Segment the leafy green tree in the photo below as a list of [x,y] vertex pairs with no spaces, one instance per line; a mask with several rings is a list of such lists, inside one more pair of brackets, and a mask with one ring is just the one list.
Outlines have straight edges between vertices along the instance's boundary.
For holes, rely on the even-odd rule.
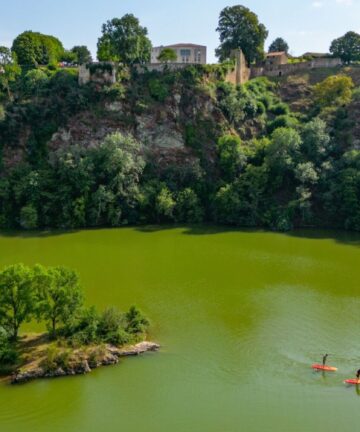
[[92,178],[94,182],[93,193],[90,203],[92,209],[90,217],[93,225],[109,224],[115,226],[128,223],[138,203],[139,197],[139,186],[141,175],[145,166],[144,159],[140,152],[141,148],[139,143],[135,139],[130,136],[125,136],[119,133],[115,133],[106,137],[102,144],[97,148],[90,150],[87,154],[86,159],[86,163],[92,167],[91,172]]
[[283,52],[283,51],[287,53],[289,52],[289,47],[288,43],[283,39],[284,38],[278,37],[270,44],[269,48],[269,52]]
[[83,293],[80,286],[78,274],[72,270],[64,267],[52,267],[47,269],[38,265],[34,269],[34,285],[37,295],[37,313],[38,319],[44,319],[47,323],[48,327],[53,335],[56,335],[58,325],[61,324],[65,325],[69,321],[73,320],[80,311],[83,304]]
[[314,97],[315,103],[322,107],[334,107],[347,104],[351,101],[352,93],[352,89],[354,88],[354,84],[352,78],[348,76],[342,75],[334,75],[330,76],[323,81],[319,83],[314,86]]
[[163,187],[159,193],[156,199],[156,211],[159,221],[165,220],[172,220],[173,217],[173,213],[176,203],[171,192],[167,187]]
[[204,212],[202,208],[198,197],[196,193],[190,188],[186,188],[178,194],[176,202],[175,211],[175,219],[177,222],[188,223],[199,223],[203,220]]
[[129,342],[129,335],[125,329],[126,324],[124,315],[114,307],[112,307],[104,310],[100,317],[98,325],[98,334],[101,340],[105,342],[110,343],[117,345],[122,345]]
[[30,67],[36,67],[39,65],[47,65],[53,63],[57,63],[62,57],[64,50],[62,43],[58,39],[53,36],[50,36],[30,31],[26,31],[18,36],[14,41],[12,47],[12,51],[16,54],[18,62],[21,66]]
[[0,328],[0,369],[1,371],[1,367],[13,366],[18,361],[19,355],[13,344],[10,343],[8,334],[7,333],[1,326]]
[[256,60],[262,59],[264,54],[264,44],[268,34],[266,27],[259,22],[257,15],[252,12],[247,8],[243,6],[237,5],[238,6],[227,7],[220,12],[219,24],[217,30],[220,34],[220,45],[215,54],[219,57],[220,61],[224,61],[230,58],[232,50],[241,48],[249,64]]
[[46,73],[39,69],[32,69],[25,74],[23,82],[24,91],[26,95],[38,97],[41,91],[41,90],[45,88],[47,84],[49,79]]
[[331,44],[330,51],[335,57],[339,57],[344,63],[348,64],[352,62],[360,60],[360,34],[350,31],[343,36],[339,38],[334,40]]
[[312,161],[317,164],[325,157],[326,157],[329,151],[330,137],[328,132],[326,123],[320,118],[316,118],[303,126],[301,135],[302,139],[302,151],[310,161]]
[[163,63],[175,62],[177,60],[177,56],[176,52],[173,49],[169,48],[164,48],[161,52],[158,57],[158,60]]
[[299,134],[296,130],[289,128],[278,128],[273,132],[271,141],[266,150],[266,161],[267,165],[278,173],[285,174],[287,170],[290,170],[294,168],[299,157],[302,142]]
[[29,230],[38,228],[38,214],[36,208],[31,204],[28,205],[23,207],[22,208],[20,214],[20,226],[25,229]]
[[34,314],[35,303],[33,287],[33,273],[31,269],[21,264],[9,266],[0,272],[0,323],[8,332],[14,341],[18,338],[19,329],[22,324],[30,321]]
[[10,101],[12,98],[11,87],[12,83],[16,82],[21,73],[21,69],[18,65],[15,57],[7,47],[0,46],[0,94],[1,96],[1,91],[5,91]]
[[0,46],[0,66],[4,66],[9,64],[13,62],[12,54],[10,49],[4,46]]
[[71,50],[71,51],[75,56],[75,61],[79,64],[84,64],[92,62],[92,58],[91,54],[89,50],[86,46],[74,46]]
[[238,136],[232,135],[226,135],[221,137],[220,137],[217,144],[217,148],[219,157],[219,163],[222,173],[222,177],[226,180],[231,181],[240,173],[241,169],[245,166],[246,162],[246,157],[243,149],[241,140]]
[[136,306],[131,306],[129,310],[125,315],[126,325],[125,329],[129,334],[134,335],[145,333],[149,325],[149,321]]
[[150,61],[151,53],[151,43],[148,37],[148,32],[147,28],[141,26],[138,19],[133,14],[127,14],[120,18],[115,18],[105,23],[102,27],[102,35],[98,41],[98,51],[97,56],[100,61],[118,61],[127,65],[140,64],[146,63]]

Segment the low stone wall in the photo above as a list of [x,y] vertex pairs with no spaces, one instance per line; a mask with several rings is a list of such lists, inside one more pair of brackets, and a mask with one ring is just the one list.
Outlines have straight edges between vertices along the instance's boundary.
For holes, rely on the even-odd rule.
[[263,67],[252,67],[250,77],[253,78],[264,76],[273,77],[287,75],[300,71],[304,71],[313,69],[318,68],[330,68],[335,67],[343,65],[342,64],[341,60],[337,58],[318,58],[310,61],[297,63],[292,63],[276,66],[270,69]]
[[139,73],[150,72],[155,71],[162,72],[165,70],[175,71],[178,70],[182,70],[189,66],[197,66],[200,64],[198,63],[166,63],[168,64],[160,63],[161,64],[155,63],[150,63],[152,64],[141,65],[137,65],[136,68]]

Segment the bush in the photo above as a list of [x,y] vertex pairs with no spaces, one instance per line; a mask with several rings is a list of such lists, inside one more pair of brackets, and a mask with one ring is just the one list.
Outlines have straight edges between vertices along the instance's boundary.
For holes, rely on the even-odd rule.
[[115,308],[106,308],[100,317],[98,325],[97,333],[100,339],[105,342],[110,343],[116,344],[124,338],[124,326],[125,322],[123,314]]
[[290,112],[289,106],[287,104],[283,103],[278,103],[270,108],[270,112],[278,116],[284,115],[288,115]]
[[352,78],[344,75],[338,75],[336,76],[330,76],[323,81],[314,86],[314,99],[316,104],[321,107],[327,107],[344,105],[348,104],[351,100],[352,94],[352,89],[354,88],[354,84]]
[[150,79],[148,84],[149,90],[149,92],[152,98],[160,102],[163,102],[169,95],[169,89],[167,85],[159,80],[160,79]]
[[281,115],[276,118],[276,119],[269,123],[267,127],[268,131],[269,135],[270,134],[274,131],[279,128],[296,128],[298,124],[298,121],[293,117],[286,115]]
[[18,361],[19,359],[19,355],[17,351],[13,346],[8,343],[6,343],[2,345],[0,343],[0,366],[11,366],[15,365]]

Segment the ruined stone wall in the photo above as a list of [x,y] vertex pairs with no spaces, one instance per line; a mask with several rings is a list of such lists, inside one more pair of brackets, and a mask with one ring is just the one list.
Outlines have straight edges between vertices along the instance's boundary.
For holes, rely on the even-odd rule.
[[226,81],[231,83],[235,85],[240,85],[245,83],[249,80],[251,75],[251,71],[247,64],[245,57],[241,49],[233,50],[231,56],[235,61],[235,65],[234,70],[230,71],[225,78]]
[[116,75],[118,67],[115,63],[111,62],[104,62],[102,63],[98,63],[84,64],[79,66],[79,76],[78,80],[80,85],[84,85],[90,82],[93,82],[101,84],[112,84],[116,83]]
[[335,67],[343,65],[342,64],[341,60],[337,58],[318,58],[310,61],[297,63],[291,63],[275,66],[271,68],[263,67],[251,67],[251,78],[263,76],[273,77],[287,75],[300,71],[304,71],[313,69],[318,68],[330,68]]

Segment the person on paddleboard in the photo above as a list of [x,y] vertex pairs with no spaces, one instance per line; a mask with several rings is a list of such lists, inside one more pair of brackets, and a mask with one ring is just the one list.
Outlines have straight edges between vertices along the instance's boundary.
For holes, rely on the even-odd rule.
[[327,359],[329,355],[329,354],[326,353],[323,357],[322,363],[324,367],[326,364]]
[[360,379],[360,369],[359,369],[356,374],[356,377],[359,382]]

